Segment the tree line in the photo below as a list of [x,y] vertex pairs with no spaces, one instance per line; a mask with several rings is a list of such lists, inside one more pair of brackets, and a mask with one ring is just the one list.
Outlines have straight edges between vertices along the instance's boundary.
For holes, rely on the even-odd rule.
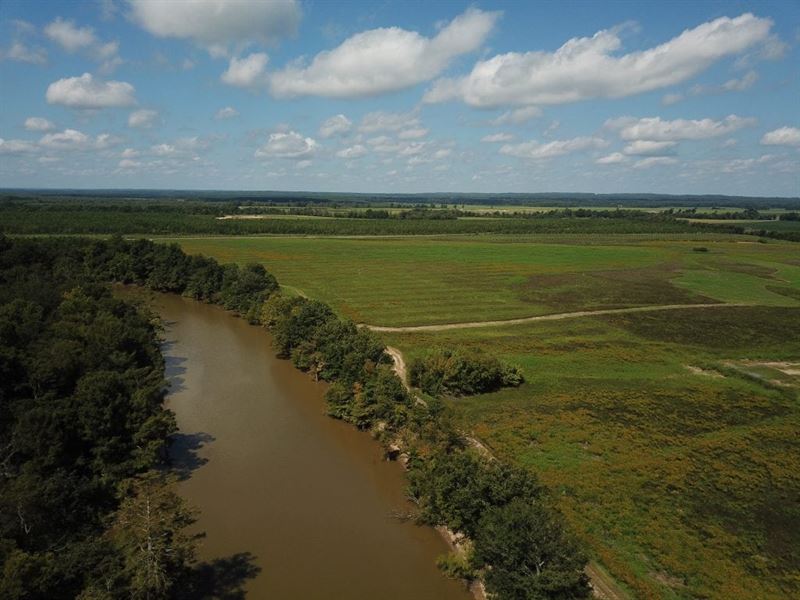
[[[326,394],[328,413],[375,433],[385,444],[401,446],[408,455],[410,486],[422,522],[443,525],[473,540],[464,569],[453,571],[464,577],[482,576],[490,593],[501,599],[588,598],[584,554],[555,509],[547,491],[529,471],[486,460],[468,447],[444,404],[436,396],[423,403],[411,396],[393,370],[379,338],[316,300],[280,295],[277,280],[260,265],[221,265],[211,258],[185,255],[179,247],[142,240],[69,238],[0,239],[0,326],[3,418],[0,433],[3,471],[0,475],[2,589],[12,590],[11,598],[173,598],[192,586],[193,540],[184,531],[193,518],[191,511],[170,491],[154,467],[164,464],[168,436],[176,430],[171,414],[163,408],[164,369],[153,319],[109,294],[108,282],[132,283],[222,306],[270,330],[277,354],[330,386]],[[513,380],[515,371],[482,356],[460,389],[464,393],[482,392],[486,381]],[[141,527],[149,506],[161,510],[160,530]],[[473,358],[456,351],[457,362]]]

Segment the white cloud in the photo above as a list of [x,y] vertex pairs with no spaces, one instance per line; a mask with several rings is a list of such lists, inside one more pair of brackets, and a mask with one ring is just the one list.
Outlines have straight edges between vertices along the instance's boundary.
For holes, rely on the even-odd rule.
[[287,158],[291,159],[306,158],[314,153],[318,147],[318,143],[313,139],[309,137],[305,137],[298,133],[293,131],[279,132],[270,134],[269,138],[265,144],[255,151],[255,156],[259,158]]
[[642,156],[661,156],[671,154],[677,142],[673,141],[662,141],[640,140],[635,140],[623,149],[623,153],[627,155]]
[[127,148],[121,153],[121,157],[129,159],[138,157],[141,153],[139,151],[132,148]]
[[6,140],[0,137],[0,154],[23,154],[36,152],[37,148],[35,144],[31,142],[23,140]]
[[141,167],[141,162],[130,159],[123,159],[118,162],[118,167],[122,169],[135,169]]
[[268,61],[268,56],[264,53],[254,53],[242,58],[231,57],[228,68],[221,76],[221,81],[229,85],[246,88],[262,86],[266,84],[266,68]]
[[605,126],[610,129],[618,130],[621,138],[628,141],[639,140],[664,141],[699,140],[725,135],[756,123],[755,119],[730,115],[724,119],[718,121],[707,118],[698,120],[677,119],[670,121],[655,117],[638,119],[631,117],[623,117],[606,121]]
[[351,159],[361,158],[366,155],[368,151],[366,147],[360,144],[353,145],[355,146],[348,147],[336,152],[336,156],[340,158]]
[[751,170],[757,166],[774,161],[777,157],[771,154],[764,154],[758,158],[734,159],[724,162],[721,167],[721,171],[727,173],[732,173]]
[[552,158],[574,152],[603,147],[609,144],[601,138],[593,137],[577,137],[566,140],[557,140],[543,144],[535,141],[504,145],[500,149],[501,154],[536,160]]
[[119,43],[115,41],[104,43],[96,37],[94,29],[88,26],[78,27],[73,20],[65,20],[58,17],[44,28],[45,35],[54,42],[58,44],[68,52],[73,53],[84,50],[90,58],[101,63],[100,72],[106,74],[110,73],[124,61],[117,55],[119,50]]
[[489,123],[494,126],[511,125],[518,125],[541,116],[542,112],[540,108],[533,106],[528,106],[508,111],[496,118],[491,120]]
[[761,139],[761,144],[766,145],[777,145],[800,146],[800,128],[786,126],[771,131],[765,134]]
[[51,150],[83,150],[104,149],[110,147],[119,143],[119,139],[107,133],[100,134],[94,138],[80,131],[73,129],[66,129],[60,132],[46,134],[39,140],[39,145]]
[[239,116],[239,112],[233,107],[229,106],[222,108],[217,111],[214,118],[218,120],[222,120],[234,118]]
[[403,140],[412,139],[418,139],[426,136],[429,132],[428,128],[420,127],[416,127],[409,129],[400,131],[398,134],[398,138]]
[[328,138],[337,135],[341,135],[350,131],[352,127],[352,122],[343,114],[337,114],[324,121],[320,127],[319,133],[321,137]]
[[0,54],[0,59],[5,59],[32,64],[36,64],[41,65],[47,62],[47,52],[42,48],[37,47],[33,48],[27,46],[21,42],[15,41],[8,50]]
[[217,55],[225,54],[228,45],[244,46],[253,42],[269,43],[283,37],[293,35],[296,31],[302,15],[298,0],[272,0],[264,2],[233,0],[185,0],[175,1],[153,0],[129,0],[131,7],[131,18],[151,34],[160,37],[170,37],[191,40],[207,48]]
[[90,109],[95,109],[111,107],[126,107],[137,103],[134,96],[135,90],[133,86],[126,82],[97,80],[90,73],[85,73],[81,76],[61,79],[49,85],[46,94],[47,103],[58,104],[73,108]]
[[695,76],[723,57],[738,54],[768,38],[772,22],[747,13],[735,18],[722,17],[702,24],[662,44],[646,50],[615,56],[622,46],[619,29],[598,31],[592,38],[572,38],[554,52],[505,53],[478,62],[466,78],[438,80],[424,98],[428,103],[459,99],[472,106],[485,107],[520,104],[560,104],[595,98],[618,98],[674,85]]
[[514,139],[514,135],[509,133],[497,133],[493,134],[487,135],[480,140],[483,142],[491,143],[506,142],[510,141]]
[[131,112],[128,118],[128,126],[132,128],[149,128],[154,125],[158,117],[158,111],[147,109],[141,109]]
[[681,93],[671,93],[665,94],[662,98],[661,103],[665,106],[669,106],[678,103],[684,99],[684,95]]
[[394,27],[364,31],[349,38],[336,48],[317,54],[309,64],[291,64],[271,77],[271,90],[274,96],[287,97],[310,95],[332,97],[364,97],[405,89],[436,77],[458,56],[477,50],[485,41],[500,16],[499,12],[486,12],[471,8],[445,25],[433,38],[427,38],[416,32]]
[[662,166],[674,164],[678,162],[677,159],[670,157],[658,156],[654,156],[639,160],[632,166],[637,169],[645,169],[657,166]]
[[55,125],[50,121],[44,118],[40,117],[30,117],[25,120],[24,124],[24,128],[30,131],[45,132],[50,130],[55,129]]
[[197,136],[180,138],[171,143],[162,143],[151,146],[150,153],[162,157],[179,157],[183,158],[194,155],[198,152],[207,149],[210,145],[208,141]]
[[93,45],[98,42],[91,27],[77,27],[73,20],[65,20],[59,17],[44,28],[44,32],[48,38],[57,43],[67,51],[73,53]]
[[408,113],[396,113],[379,111],[366,114],[363,118],[359,126],[359,131],[366,133],[372,133],[380,131],[397,131],[407,129],[413,129],[421,126],[417,111],[413,111]]
[[600,164],[618,164],[626,162],[629,158],[622,153],[616,152],[611,154],[601,157],[595,160],[595,163]]

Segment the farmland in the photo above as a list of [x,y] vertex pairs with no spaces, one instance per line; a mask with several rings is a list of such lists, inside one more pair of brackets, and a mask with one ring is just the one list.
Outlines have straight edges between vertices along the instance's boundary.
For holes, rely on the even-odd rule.
[[589,544],[594,557],[634,596],[645,598],[783,598],[800,591],[800,511],[797,500],[800,489],[800,408],[796,399],[800,358],[800,262],[795,244],[776,241],[756,243],[753,237],[695,233],[650,235],[567,235],[385,238],[262,237],[174,239],[188,252],[208,254],[224,261],[264,263],[290,291],[329,302],[339,313],[368,324],[403,326],[497,320],[575,311],[677,304],[718,305],[656,312],[622,313],[514,325],[429,332],[383,333],[384,339],[411,359],[437,347],[477,347],[521,368],[526,380],[521,387],[449,401],[462,428],[477,435],[498,457],[532,468],[550,488],[570,523]]

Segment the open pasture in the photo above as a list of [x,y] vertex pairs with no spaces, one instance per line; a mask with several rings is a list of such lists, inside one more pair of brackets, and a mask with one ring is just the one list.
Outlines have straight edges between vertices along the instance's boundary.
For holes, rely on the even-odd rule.
[[527,381],[519,388],[450,401],[464,429],[472,432],[499,457],[532,467],[552,490],[562,510],[607,570],[639,598],[789,598],[800,593],[800,409],[797,392],[800,387],[800,308],[750,306],[626,314],[480,329],[382,335],[410,359],[438,346],[474,346],[521,368]]

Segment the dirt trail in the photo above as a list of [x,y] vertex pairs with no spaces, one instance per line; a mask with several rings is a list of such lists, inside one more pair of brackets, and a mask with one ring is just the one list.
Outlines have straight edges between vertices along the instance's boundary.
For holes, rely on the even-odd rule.
[[510,319],[441,324],[393,327],[364,324],[360,325],[373,331],[380,332],[392,332],[400,333],[404,332],[441,331],[457,329],[479,328],[519,324],[542,321],[550,321],[604,315],[659,311],[698,308],[712,308],[746,306],[748,305],[743,303],[722,303],[718,304],[685,304],[646,306],[560,313]]
[[412,391],[408,382],[406,365],[401,351],[395,347],[387,346],[385,348],[385,352],[393,359],[394,363],[393,369],[401,381],[408,391]]

